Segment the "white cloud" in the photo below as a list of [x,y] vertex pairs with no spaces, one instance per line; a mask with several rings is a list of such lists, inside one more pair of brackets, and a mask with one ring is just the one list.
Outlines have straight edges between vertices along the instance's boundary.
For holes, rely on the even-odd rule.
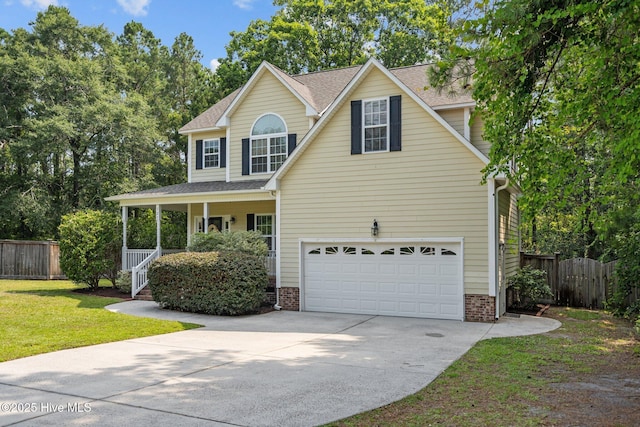
[[248,10],[252,9],[252,4],[254,0],[233,0],[233,4],[241,9]]
[[50,5],[58,6],[58,1],[56,0],[20,0],[21,4],[22,4],[27,7],[32,8],[32,7],[36,9],[45,9]]
[[151,2],[151,0],[117,0],[118,4],[123,8],[125,12],[135,16],[145,16],[148,12],[147,8]]
[[220,62],[216,59],[212,59],[210,62],[210,68],[214,73],[220,64]]

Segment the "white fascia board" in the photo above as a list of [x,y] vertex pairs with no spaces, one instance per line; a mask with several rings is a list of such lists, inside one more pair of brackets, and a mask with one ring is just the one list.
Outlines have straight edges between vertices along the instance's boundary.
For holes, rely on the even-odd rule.
[[444,105],[431,107],[434,111],[447,110],[453,109],[468,108],[472,108],[476,106],[476,102],[468,102],[466,103],[448,104]]
[[252,194],[259,193],[270,193],[266,189],[260,188],[262,189],[246,190],[236,190],[220,192],[200,192],[177,194],[148,195],[142,196],[130,196],[126,194],[107,197],[104,199],[107,201],[139,201],[161,199],[181,198],[205,196],[218,195]]
[[200,132],[221,130],[223,128],[218,126],[214,126],[214,127],[191,129],[187,131],[179,131],[178,133],[182,135],[187,135]]
[[362,76],[371,68],[373,59],[370,59],[356,74],[349,83],[332,103],[322,113],[319,119],[297,146],[292,155],[288,157],[276,172],[272,176],[265,186],[264,189],[276,189],[279,178],[289,169],[291,164],[305,151],[309,141],[314,137],[331,115],[337,105],[341,104],[343,99],[350,93],[352,89]]
[[480,151],[468,141],[437,113],[416,94],[394,75],[378,62],[377,60],[373,59],[376,66],[395,83],[417,103],[426,111],[440,124],[451,133],[454,137],[474,154],[486,165],[489,163],[489,159]]
[[489,163],[489,159],[480,151],[468,141],[420,98],[377,60],[371,57],[352,79],[349,83],[332,103],[324,112],[316,124],[305,136],[293,153],[272,176],[264,188],[273,189],[275,181],[279,180],[281,176],[285,174],[291,166],[306,149],[309,141],[313,139],[323,126],[324,122],[329,119],[336,110],[337,106],[341,105],[344,99],[351,93],[353,88],[359,83],[363,76],[369,72],[372,67],[376,67],[388,77],[410,97],[424,109],[440,124],[446,129],[462,144],[467,148],[486,165]]
[[243,87],[240,92],[223,113],[215,126],[225,127],[229,125],[229,117],[235,108],[248,91],[253,87],[261,75],[267,70],[291,92],[305,107],[307,116],[318,116],[319,112],[314,108],[294,89],[279,75],[268,62],[263,61],[258,68],[253,74],[247,83]]
[[235,108],[239,101],[248,90],[253,87],[253,86],[257,80],[259,75],[261,75],[265,68],[267,63],[263,61],[237,95],[225,110],[216,124],[216,126],[225,126],[228,122],[228,117]]

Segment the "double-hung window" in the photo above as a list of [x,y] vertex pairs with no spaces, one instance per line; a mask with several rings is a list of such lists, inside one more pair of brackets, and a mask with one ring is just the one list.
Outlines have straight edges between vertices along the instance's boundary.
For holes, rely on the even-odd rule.
[[255,123],[252,129],[251,136],[250,160],[251,164],[250,169],[252,174],[275,172],[282,164],[286,160],[288,153],[286,126],[283,120],[278,116],[274,114],[266,114],[259,118]]
[[220,139],[213,139],[209,140],[203,140],[203,150],[204,168],[208,168],[219,167],[220,163]]
[[275,250],[275,225],[274,216],[270,214],[255,214],[255,230],[260,232],[265,240],[268,246],[269,250]]
[[368,100],[363,101],[363,135],[364,153],[371,152],[389,151],[388,100],[388,98]]

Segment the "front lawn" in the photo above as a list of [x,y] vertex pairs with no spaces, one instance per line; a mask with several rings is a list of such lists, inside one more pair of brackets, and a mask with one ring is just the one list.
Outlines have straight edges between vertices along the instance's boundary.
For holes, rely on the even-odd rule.
[[625,426],[638,425],[640,410],[640,344],[630,323],[599,311],[554,307],[544,314],[559,320],[563,323],[559,329],[543,335],[494,339],[480,342],[429,385],[417,393],[390,405],[331,424],[337,426],[549,426],[568,425],[603,426]]
[[137,317],[108,311],[104,307],[122,300],[115,298],[106,298],[72,291],[79,287],[68,281],[0,280],[0,358],[0,362],[58,350],[173,332],[200,327],[194,324]]

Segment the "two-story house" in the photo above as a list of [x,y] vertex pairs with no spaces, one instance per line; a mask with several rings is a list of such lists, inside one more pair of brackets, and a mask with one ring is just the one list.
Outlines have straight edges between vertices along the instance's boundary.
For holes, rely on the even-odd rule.
[[283,309],[483,321],[492,321],[505,312],[504,278],[517,269],[519,248],[517,190],[503,177],[490,178],[482,185],[482,169],[488,164],[489,145],[483,140],[481,118],[469,122],[475,104],[468,94],[452,98],[427,88],[427,64],[388,70],[373,58],[362,66],[291,76],[265,61],[244,86],[220,101],[180,129],[188,138],[188,183],[110,197],[121,204],[125,226],[123,256],[124,267],[134,270],[134,293],[145,284],[145,266],[162,252],[160,246],[143,252],[126,248],[126,222],[129,207],[155,208],[159,224],[161,210],[187,211],[187,235],[202,231],[257,230],[264,235],[270,249],[278,306]]

